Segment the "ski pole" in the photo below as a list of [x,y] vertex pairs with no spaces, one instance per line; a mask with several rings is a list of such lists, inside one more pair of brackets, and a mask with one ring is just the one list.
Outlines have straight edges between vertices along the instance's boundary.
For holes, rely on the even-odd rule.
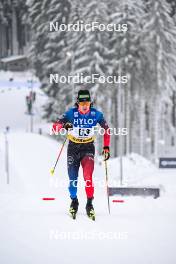
[[67,137],[66,137],[59,152],[57,159],[54,166],[50,171],[51,175],[54,175],[55,169],[56,167],[62,152],[65,144],[67,140]]
[[105,169],[106,179],[106,183],[107,195],[108,207],[109,215],[110,213],[110,208],[109,195],[108,182],[108,173],[107,164],[107,160],[104,160],[105,164]]

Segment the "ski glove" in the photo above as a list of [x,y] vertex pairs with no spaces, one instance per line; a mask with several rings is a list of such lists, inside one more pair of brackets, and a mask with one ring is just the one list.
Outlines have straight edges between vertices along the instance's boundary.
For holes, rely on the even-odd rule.
[[109,146],[104,146],[103,149],[102,155],[104,155],[104,161],[108,160],[110,157],[110,151]]
[[73,128],[73,125],[71,123],[67,122],[68,123],[65,123],[63,127],[68,131],[68,130]]

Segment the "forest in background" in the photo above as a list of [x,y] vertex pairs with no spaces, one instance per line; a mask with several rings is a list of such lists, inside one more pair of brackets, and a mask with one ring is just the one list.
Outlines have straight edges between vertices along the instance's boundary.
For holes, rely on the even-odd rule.
[[[56,120],[60,114],[73,105],[73,99],[80,88],[88,88],[91,93],[95,106],[104,112],[109,125],[114,128],[127,127],[128,135],[122,137],[123,143],[123,155],[135,152],[154,161],[161,155],[167,155],[171,149],[176,149],[176,66],[176,1],[154,0],[122,0],[89,0],[71,0],[0,0],[0,57],[25,53],[29,59],[31,67],[39,78],[41,83],[41,87],[48,97],[48,102],[45,106],[45,118],[49,121]],[[53,84],[49,83],[49,73],[58,73],[66,75],[74,75],[80,72],[87,75],[98,74],[106,76],[111,75],[128,75],[128,84],[91,84],[87,85]],[[90,32],[49,32],[49,22],[57,22],[61,24],[75,23],[82,20],[85,24],[94,21],[106,24],[127,24],[129,29],[125,32],[102,32],[98,31]],[[113,157],[118,156],[120,149],[120,141],[118,136],[113,136],[111,146]],[[99,146],[102,139],[98,138]]]

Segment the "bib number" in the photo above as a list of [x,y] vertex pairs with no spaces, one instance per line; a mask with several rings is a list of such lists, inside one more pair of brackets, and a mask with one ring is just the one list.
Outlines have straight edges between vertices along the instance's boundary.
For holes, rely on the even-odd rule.
[[79,128],[79,129],[78,133],[80,137],[88,137],[90,135],[91,129],[87,128]]
[[86,138],[84,139],[90,138],[94,136],[94,128],[88,128],[74,127],[72,131],[71,129],[68,133],[74,137],[83,139]]

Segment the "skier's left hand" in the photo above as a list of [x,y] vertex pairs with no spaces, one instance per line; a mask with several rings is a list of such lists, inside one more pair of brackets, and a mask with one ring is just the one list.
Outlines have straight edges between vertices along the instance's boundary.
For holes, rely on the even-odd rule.
[[104,146],[103,149],[102,155],[104,155],[104,161],[108,160],[110,157],[110,151],[109,146]]

